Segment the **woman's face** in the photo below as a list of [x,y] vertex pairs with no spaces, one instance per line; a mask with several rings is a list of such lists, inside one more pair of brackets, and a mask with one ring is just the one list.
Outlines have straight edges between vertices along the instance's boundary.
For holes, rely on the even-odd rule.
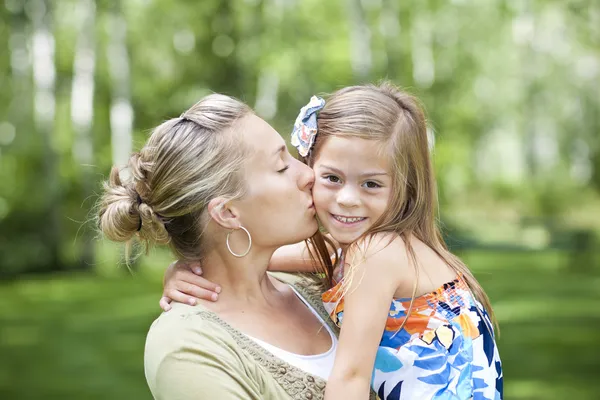
[[254,244],[267,247],[275,247],[299,242],[313,235],[318,229],[311,191],[314,181],[314,173],[309,167],[294,158],[289,152],[282,137],[265,121],[254,115],[249,115],[237,123],[243,129],[242,136],[245,143],[251,150],[249,158],[245,164],[245,175],[247,186],[246,196],[235,202],[239,213],[240,222],[250,233]]

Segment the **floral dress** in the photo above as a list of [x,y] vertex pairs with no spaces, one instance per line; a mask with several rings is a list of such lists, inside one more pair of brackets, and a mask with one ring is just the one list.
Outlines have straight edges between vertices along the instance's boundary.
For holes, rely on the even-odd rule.
[[[501,400],[503,396],[503,377],[500,359],[489,317],[479,302],[475,300],[463,278],[459,277],[453,281],[445,284],[433,292],[415,298],[412,310],[404,327],[399,330],[406,317],[411,298],[393,298],[385,328],[377,353],[371,383],[372,388],[381,400],[430,399],[445,399]],[[322,295],[323,302],[333,321],[340,326],[343,321],[344,305],[340,280],[338,284]]]

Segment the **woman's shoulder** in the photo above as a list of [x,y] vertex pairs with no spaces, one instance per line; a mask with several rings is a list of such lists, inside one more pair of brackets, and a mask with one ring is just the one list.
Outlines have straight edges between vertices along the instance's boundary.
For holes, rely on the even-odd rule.
[[182,348],[196,348],[218,353],[221,349],[235,346],[235,342],[225,327],[218,323],[216,315],[200,305],[193,306],[174,302],[170,311],[162,313],[152,324],[147,335],[145,353],[147,360],[154,357],[161,359],[171,353],[181,351]]
[[[228,370],[231,376],[242,376],[241,352],[234,339],[223,326],[219,324],[212,313],[201,306],[191,306],[183,304],[173,304],[173,308],[169,311],[161,314],[151,325],[146,339],[144,357],[144,366],[147,382],[153,394],[157,397],[184,398],[172,394],[178,391],[179,383],[189,380],[199,385],[196,376],[209,376],[216,373],[215,365],[221,366],[223,370]],[[190,389],[193,383],[186,383]],[[214,386],[215,391],[221,387]]]
[[206,315],[213,313],[201,304],[193,306],[183,303],[173,302],[171,310],[162,313],[155,319],[150,328],[150,332],[167,330],[170,334],[176,331],[214,329],[218,330],[218,326]]

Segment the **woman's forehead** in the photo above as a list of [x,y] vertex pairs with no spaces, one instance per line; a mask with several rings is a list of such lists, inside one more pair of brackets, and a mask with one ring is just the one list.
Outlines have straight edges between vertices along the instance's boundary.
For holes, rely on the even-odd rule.
[[253,114],[243,118],[245,119],[240,121],[241,133],[244,141],[252,151],[257,156],[265,161],[278,157],[280,152],[285,149],[285,142],[278,132],[265,121]]

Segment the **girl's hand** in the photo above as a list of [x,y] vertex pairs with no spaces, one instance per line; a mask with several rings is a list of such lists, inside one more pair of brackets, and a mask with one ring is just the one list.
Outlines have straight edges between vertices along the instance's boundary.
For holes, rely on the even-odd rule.
[[199,263],[188,263],[181,261],[176,261],[169,266],[165,273],[163,285],[163,294],[159,303],[160,307],[165,311],[169,311],[171,307],[170,303],[173,301],[193,305],[197,304],[198,299],[202,299],[212,301],[216,301],[221,290],[220,286],[201,277],[202,271],[201,267]]

